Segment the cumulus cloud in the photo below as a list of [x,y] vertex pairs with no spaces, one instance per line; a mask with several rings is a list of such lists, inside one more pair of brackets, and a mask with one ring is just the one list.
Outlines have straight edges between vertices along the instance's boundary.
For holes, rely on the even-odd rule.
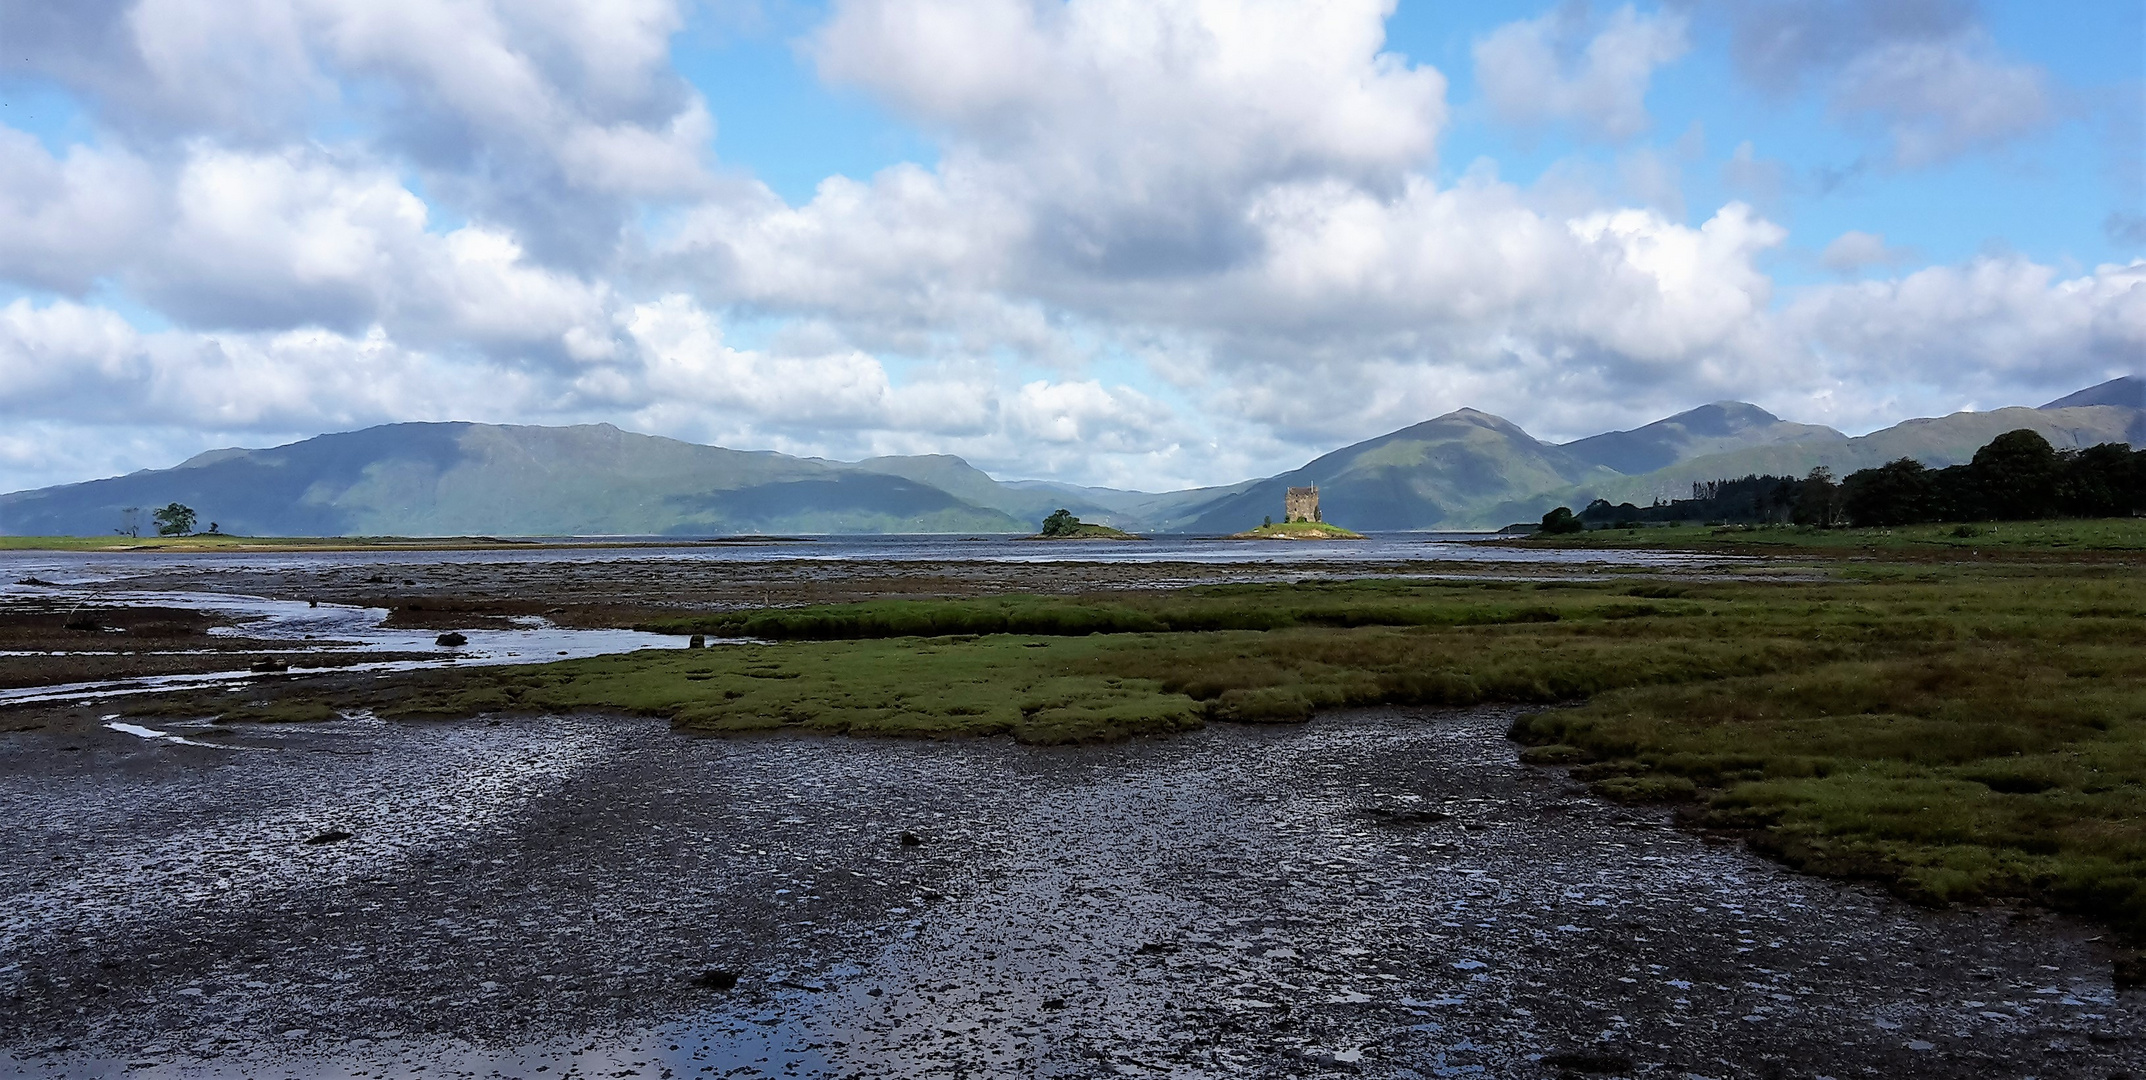
[[352,331],[379,324],[404,343],[457,345],[560,355],[570,334],[585,344],[601,334],[610,295],[605,286],[534,264],[513,233],[477,224],[436,232],[428,206],[383,164],[302,148],[252,153],[199,140],[163,161],[78,146],[59,160],[24,133],[0,127],[0,225],[8,228],[0,249],[0,271],[15,281],[78,294],[100,279],[119,281],[163,312],[197,326],[251,330],[313,326]]
[[161,184],[149,166],[130,154],[77,145],[55,158],[35,136],[0,126],[0,278],[39,288],[80,293],[124,258],[133,243],[158,217]]
[[[1903,272],[1905,256],[1871,233],[1836,238],[1827,265],[1891,277],[1778,292],[1763,263],[1788,240],[1768,207],[1786,176],[1744,143],[1727,174],[1751,200],[1684,212],[1680,180],[1692,154],[1628,145],[1617,152],[1630,207],[1577,187],[1553,197],[1478,168],[1449,183],[1434,168],[1447,116],[1445,76],[1385,50],[1390,0],[1289,4],[1257,0],[840,0],[803,49],[823,78],[879,102],[938,141],[938,160],[824,181],[802,205],[706,168],[715,119],[668,66],[680,8],[669,1],[91,0],[2,8],[41,76],[64,84],[98,116],[97,138],[59,149],[0,127],[0,279],[70,297],[0,307],[0,430],[186,433],[229,444],[407,418],[616,423],[683,437],[818,455],[956,452],[996,471],[1153,487],[1234,480],[1298,465],[1312,452],[1467,405],[1501,411],[1547,437],[1574,437],[1732,395],[1844,423],[1869,399],[1913,409],[1948,385],[2054,390],[2140,350],[2140,268],[2117,265],[2070,277],[2017,258]],[[1908,164],[2018,138],[2024,113],[1975,112],[1956,88],[2013,70],[1943,4],[1759,4],[1787,35],[1739,60],[1759,79],[1821,81],[1840,114],[1880,126]],[[1526,124],[1560,123],[1615,142],[1644,132],[1651,74],[1688,48],[1682,5],[1657,14],[1575,8],[1503,27],[1476,44],[1486,101]],[[2,436],[0,468],[19,478],[104,458],[36,452]],[[85,299],[110,289],[176,324],[145,330]],[[1856,38],[1782,14],[1836,9],[1867,32]]]
[[1446,116],[1443,76],[1380,50],[1392,0],[1345,0],[1314,6],[1243,0],[1079,0],[1057,5],[1017,0],[847,0],[812,41],[811,52],[824,79],[868,91],[947,141],[947,176],[955,185],[1000,191],[1023,206],[1035,254],[1077,271],[1125,277],[1155,277],[1212,271],[1244,256],[1249,242],[1236,212],[1245,190],[1314,176],[1391,189],[1430,160]]
[[587,264],[612,252],[634,198],[692,196],[712,184],[704,164],[712,123],[698,97],[668,65],[669,38],[684,23],[678,0],[98,0],[58,5],[10,4],[4,13],[11,47],[0,58],[0,73],[53,78],[83,97],[101,121],[140,144],[165,144],[205,138],[259,149],[299,139],[328,117],[418,166],[472,210],[512,227],[543,257]]
[[1505,24],[1475,43],[1473,50],[1477,81],[1488,103],[1501,119],[1514,123],[1571,122],[1586,134],[1613,141],[1628,140],[1652,126],[1644,101],[1654,70],[1679,58],[1689,49],[1686,18],[1676,11],[1643,16],[1626,4],[1597,25],[1585,4],[1563,8],[1539,18]]
[[1777,350],[1801,363],[1781,369],[1777,385],[1785,399],[1800,400],[1812,414],[1849,427],[1891,423],[1902,410],[1929,416],[1978,403],[1983,407],[2032,401],[2103,380],[2113,371],[2134,371],[2146,348],[2146,261],[2103,265],[2080,277],[2060,278],[2055,268],[2015,256],[1978,258],[1959,266],[1933,266],[1893,279],[1827,286],[1808,291],[1781,311]]

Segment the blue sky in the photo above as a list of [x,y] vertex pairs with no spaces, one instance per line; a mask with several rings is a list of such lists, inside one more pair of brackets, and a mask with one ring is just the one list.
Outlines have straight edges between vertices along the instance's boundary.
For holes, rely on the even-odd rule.
[[1497,412],[1554,441],[1622,427],[1723,397],[1859,432],[1909,416],[2040,401],[2146,364],[2146,2],[2039,4],[1938,0],[1684,0],[1668,4],[1267,3],[1256,0],[616,0],[135,0],[57,5],[0,2],[0,9],[0,450],[0,490],[164,465],[210,446],[266,443],[400,419],[607,423],[690,439],[815,455],[958,452],[996,474],[1151,488],[1240,480],[1465,405]]
[[[2008,56],[2046,68],[2065,97],[2066,120],[1995,152],[1912,170],[1888,169],[1866,126],[1831,117],[1817,83],[1786,93],[1754,87],[1735,74],[1726,19],[1697,19],[1690,54],[1658,72],[1646,100],[1655,124],[1642,144],[1672,152],[1697,128],[1696,155],[1678,162],[1688,209],[1703,211],[1752,193],[1730,187],[1721,174],[1743,141],[1785,170],[1786,189],[1768,209],[1806,241],[1771,265],[1784,283],[1826,280],[1817,245],[1850,230],[1877,232],[1933,261],[1960,261],[1987,250],[2013,250],[2045,262],[2081,265],[2139,257],[2146,243],[2121,239],[2106,229],[2110,213],[2139,213],[2146,200],[2137,171],[2123,172],[2107,130],[2111,124],[2137,126],[2146,69],[2146,4],[2132,0],[2079,0],[2053,19],[2047,3],[1989,3],[1977,10]],[[671,50],[677,69],[707,98],[721,122],[716,149],[726,165],[751,172],[794,204],[809,201],[818,183],[831,173],[863,178],[895,163],[936,161],[931,138],[859,94],[830,90],[794,43],[826,17],[823,5],[794,4],[747,19],[703,8]],[[1457,120],[1442,143],[1440,175],[1450,180],[1480,159],[1492,161],[1506,178],[1525,184],[1579,160],[1614,175],[1618,151],[1565,130],[1515,130],[1489,115],[1473,83],[1472,43],[1518,15],[1546,11],[1515,5],[1401,2],[1386,24],[1386,49],[1450,74]]]

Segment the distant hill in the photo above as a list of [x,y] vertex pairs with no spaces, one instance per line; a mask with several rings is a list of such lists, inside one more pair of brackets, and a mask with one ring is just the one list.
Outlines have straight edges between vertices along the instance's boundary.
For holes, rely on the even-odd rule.
[[1467,527],[1488,524],[1484,511],[1519,492],[1540,491],[1585,481],[1614,479],[1617,473],[1535,439],[1510,421],[1471,409],[1465,409],[1329,453],[1292,472],[1258,481],[1205,503],[1186,508],[1177,519],[1156,525],[1157,530],[1199,533],[1234,533],[1258,526],[1265,517],[1279,513],[1286,487],[1317,484],[1324,519],[1357,531],[1407,530]]
[[1629,475],[1649,473],[1692,458],[1750,447],[1795,442],[1829,442],[1846,440],[1845,434],[1828,427],[1787,422],[1754,405],[1725,400],[1696,408],[1632,430],[1611,432],[1563,444],[1561,448],[1582,460]]
[[762,451],[738,451],[625,432],[609,425],[547,427],[415,422],[329,435],[270,449],[211,451],[170,469],[0,496],[0,531],[15,535],[108,534],[119,525],[123,508],[185,503],[228,532],[257,535],[701,535],[751,533],[1031,531],[1038,522],[972,503],[933,485],[878,471]]
[[2101,405],[2146,409],[2146,380],[2136,376],[2126,376],[2111,380],[2058,399],[2040,407],[2044,409],[2057,409]]
[[2072,407],[2010,408],[1910,420],[1857,438],[1789,442],[1698,456],[1643,475],[1584,485],[1550,495],[1564,504],[1578,506],[1595,497],[1646,504],[1654,499],[1689,497],[1692,483],[1765,474],[1802,476],[1818,466],[1828,467],[1838,475],[1908,457],[1935,468],[1962,463],[1999,434],[2022,428],[2036,430],[2061,450],[2117,441],[2146,446],[2146,410],[2118,405],[2089,405]]
[[2005,430],[2032,428],[2061,448],[2116,441],[2146,446],[2146,381],[2130,375],[2033,408],[2010,408],[1912,420],[1853,439],[1827,427],[1787,422],[1747,402],[1715,402],[1638,428],[1552,445],[1493,415],[1467,408],[1330,452],[1288,473],[1217,487],[1153,493],[1035,481],[1000,481],[951,455],[884,457],[850,463],[699,445],[596,425],[548,427],[445,423],[398,424],[317,437],[277,448],[209,450],[175,467],[0,496],[0,535],[109,534],[130,506],[146,511],[176,500],[228,532],[257,535],[694,535],[860,533],[1032,533],[1054,509],[1140,533],[1234,534],[1279,514],[1287,487],[1317,484],[1327,521],[1365,531],[1487,528],[1534,518],[1560,504],[1579,507],[1596,497],[1640,503],[1689,495],[1692,483],[1755,474],[1802,475],[1821,465],[1842,474],[1908,456],[1934,466],[1956,465]]

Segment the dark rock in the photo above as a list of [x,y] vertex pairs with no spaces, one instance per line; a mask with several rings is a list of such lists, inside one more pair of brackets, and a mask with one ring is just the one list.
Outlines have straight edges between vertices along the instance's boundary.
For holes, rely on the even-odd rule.
[[93,616],[82,615],[68,621],[64,628],[69,630],[95,632],[102,629],[101,625]]
[[19,586],[52,587],[56,587],[54,583],[42,580],[33,575],[16,581],[15,584]]
[[1565,1069],[1581,1073],[1598,1074],[1630,1072],[1636,1063],[1629,1056],[1602,1050],[1565,1051],[1542,1058],[1542,1064],[1549,1067]]
[[924,842],[922,837],[910,831],[903,831],[899,837],[899,845],[905,847],[921,846]]
[[308,601],[309,608],[319,608],[319,602],[316,598]]
[[700,634],[693,634],[690,639],[687,647],[693,649],[698,649],[705,648],[705,636]]
[[734,988],[739,980],[739,975],[735,972],[719,969],[709,969],[695,976],[690,980],[692,984],[700,988],[718,991],[728,991]]
[[436,639],[436,645],[447,647],[458,647],[466,645],[468,640],[464,634],[451,631],[439,635]]
[[1150,942],[1141,946],[1135,950],[1135,955],[1163,955],[1174,954],[1180,951],[1180,947],[1176,944],[1161,942]]
[[2126,950],[2118,953],[2114,958],[2113,973],[2113,983],[2118,990],[2126,990],[2146,987],[2146,950]]
[[353,834],[342,830],[329,830],[316,835],[304,841],[305,844],[317,846],[344,841],[352,838]]
[[380,584],[385,584],[388,580],[385,576],[376,573],[365,579],[367,583]]
[[1052,998],[1041,1001],[1041,1008],[1048,1010],[1060,1010],[1066,1008],[1066,1003],[1064,999],[1060,998]]
[[1453,815],[1441,811],[1426,809],[1396,809],[1385,807],[1368,807],[1365,812],[1372,817],[1394,824],[1414,824],[1433,823],[1449,819]]

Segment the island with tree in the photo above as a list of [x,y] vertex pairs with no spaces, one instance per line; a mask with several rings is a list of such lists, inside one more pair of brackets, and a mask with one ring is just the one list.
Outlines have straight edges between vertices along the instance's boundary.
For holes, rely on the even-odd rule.
[[1101,524],[1084,522],[1068,510],[1061,508],[1045,518],[1038,533],[1026,538],[1032,540],[1144,540],[1144,537]]

